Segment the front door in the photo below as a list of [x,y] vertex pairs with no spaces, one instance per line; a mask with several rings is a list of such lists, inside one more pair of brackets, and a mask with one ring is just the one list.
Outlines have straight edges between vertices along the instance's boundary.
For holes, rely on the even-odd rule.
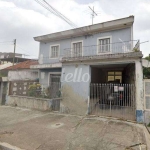
[[50,78],[49,82],[50,80],[49,86],[50,92],[50,96],[51,98],[55,98],[60,97],[61,93],[60,89],[61,87],[61,81],[60,83],[61,74],[50,74]]

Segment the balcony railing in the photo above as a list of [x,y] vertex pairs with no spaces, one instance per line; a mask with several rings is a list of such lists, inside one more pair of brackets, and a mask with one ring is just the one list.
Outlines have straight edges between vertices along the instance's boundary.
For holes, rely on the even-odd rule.
[[119,42],[107,44],[99,45],[95,45],[87,46],[77,47],[73,49],[71,49],[69,48],[64,50],[64,55],[62,59],[70,58],[74,58],[92,56],[102,55],[111,54],[116,54],[125,53],[136,52],[140,51],[139,41],[126,41],[124,42]]

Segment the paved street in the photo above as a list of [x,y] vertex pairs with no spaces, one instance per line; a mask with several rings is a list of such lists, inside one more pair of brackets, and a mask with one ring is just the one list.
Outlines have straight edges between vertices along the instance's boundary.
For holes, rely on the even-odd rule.
[[26,109],[13,107],[1,106],[0,109],[0,143],[8,143],[21,149],[30,150],[124,150],[131,146],[133,150],[140,150],[139,143],[146,143],[144,135],[142,130],[139,125],[111,119],[99,118],[78,116],[68,115],[63,115],[55,113],[44,112]]

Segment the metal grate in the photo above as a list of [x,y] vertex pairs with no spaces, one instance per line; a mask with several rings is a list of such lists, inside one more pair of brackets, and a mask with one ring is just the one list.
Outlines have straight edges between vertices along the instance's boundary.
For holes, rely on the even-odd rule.
[[90,114],[104,116],[108,116],[120,118],[126,120],[135,120],[135,86],[132,84],[91,84],[90,87]]
[[150,79],[146,79],[145,81],[144,79],[144,92],[145,104],[145,108],[146,110],[150,110]]

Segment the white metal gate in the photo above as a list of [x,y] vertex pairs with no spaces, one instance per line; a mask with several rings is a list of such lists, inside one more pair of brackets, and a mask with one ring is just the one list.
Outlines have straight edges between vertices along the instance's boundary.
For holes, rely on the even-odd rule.
[[90,110],[89,108],[90,114],[102,116],[107,116],[120,118],[126,120],[135,120],[135,88],[134,84],[101,84],[97,83],[99,84],[91,84],[90,87]]
[[145,79],[144,82],[144,96],[145,104],[144,102],[145,106],[145,110],[150,110],[150,79]]

